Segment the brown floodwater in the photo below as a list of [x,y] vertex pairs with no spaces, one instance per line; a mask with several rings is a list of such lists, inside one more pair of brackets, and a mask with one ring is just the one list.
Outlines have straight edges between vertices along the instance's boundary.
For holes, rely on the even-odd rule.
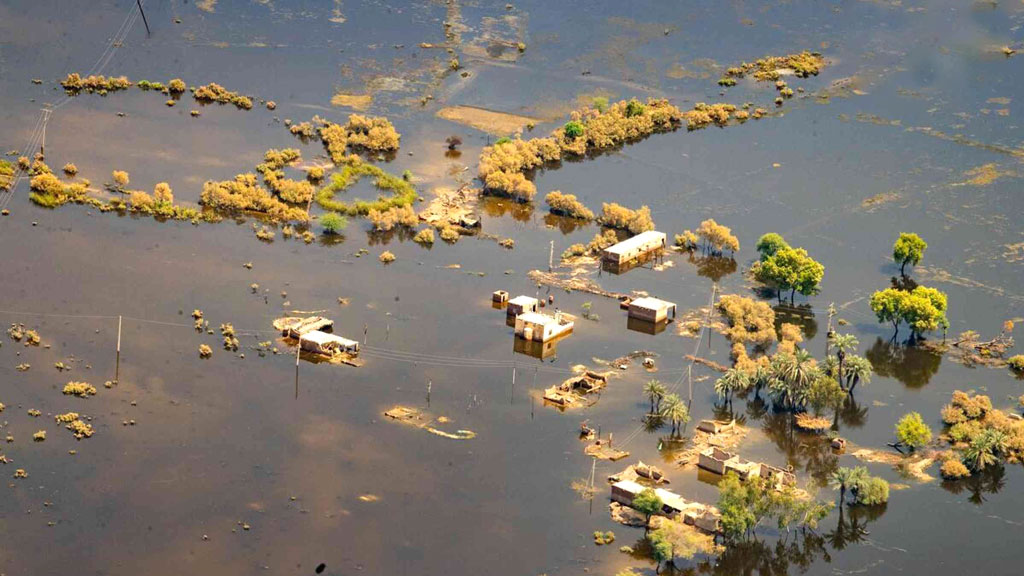
[[[659,462],[685,498],[714,502],[714,480],[669,464],[683,444],[641,423],[647,405],[640,388],[652,376],[688,394],[685,373],[696,341],[669,328],[652,334],[631,328],[615,300],[539,287],[526,276],[573,243],[586,243],[599,229],[546,214],[544,207],[488,198],[480,207],[483,233],[516,241],[512,251],[483,236],[422,248],[406,233],[373,234],[366,220],[352,219],[343,237],[306,244],[297,239],[258,240],[247,218],[194,226],[67,205],[52,211],[31,204],[24,180],[0,201],[12,213],[0,219],[0,321],[38,329],[43,346],[24,346],[5,337],[0,352],[0,436],[14,436],[0,450],[11,462],[0,466],[0,572],[7,574],[312,574],[321,562],[327,574],[612,574],[628,566],[653,574],[653,561],[617,549],[641,541],[642,531],[611,522],[604,478],[625,464],[598,462],[596,498],[584,501],[570,486],[591,473],[576,432],[584,419],[646,462]],[[617,275],[595,269],[591,276],[612,293],[639,290],[678,303],[681,314],[706,305],[712,290],[756,296],[745,276],[761,233],[777,231],[827,266],[821,294],[776,307],[779,319],[803,327],[806,349],[822,357],[830,302],[876,371],[837,418],[839,432],[857,446],[884,448],[900,415],[915,409],[937,431],[940,409],[955,388],[983,390],[998,406],[1013,407],[1022,385],[1008,370],[964,365],[891,337],[890,326],[876,323],[866,300],[899,274],[889,255],[899,231],[918,231],[930,244],[915,280],[949,293],[951,335],[970,329],[994,337],[1004,320],[1024,317],[1020,106],[1024,101],[1024,56],[1005,57],[1001,46],[1021,46],[1024,5],[1018,2],[674,3],[442,2],[182,1],[144,2],[149,35],[130,0],[88,2],[7,0],[0,4],[0,153],[30,144],[41,105],[60,104],[46,122],[46,160],[55,169],[70,161],[98,187],[122,169],[141,190],[168,181],[178,201],[195,205],[203,182],[252,170],[268,148],[298,147],[307,161],[326,158],[322,145],[291,136],[282,121],[344,120],[353,110],[330,105],[335,93],[373,96],[366,113],[389,116],[402,136],[401,150],[380,164],[395,175],[409,169],[422,196],[472,180],[480,150],[496,136],[437,116],[444,107],[479,107],[542,120],[528,135],[546,134],[590,98],[665,97],[684,109],[699,101],[773,106],[774,88],[744,80],[721,96],[716,80],[725,66],[767,55],[820,49],[831,62],[818,77],[789,81],[805,89],[770,118],[721,129],[671,132],[531,174],[541,195],[555,189],[576,195],[593,210],[607,201],[650,206],[658,229],[675,234],[710,217],[733,228],[743,247],[733,260],[670,254],[660,272],[648,265]],[[1010,464],[964,482],[916,483],[883,464],[869,464],[870,471],[900,485],[884,508],[834,510],[816,533],[797,540],[764,527],[758,540],[688,566],[700,574],[1017,573],[1024,530],[1024,473]],[[820,437],[803,434],[760,398],[735,399],[731,410],[715,405],[713,370],[694,365],[693,418],[735,416],[750,428],[742,456],[794,467],[800,481],[821,486],[834,468],[860,464],[851,455],[834,456]],[[215,83],[258,98],[252,111],[194,103],[187,94],[172,108],[158,92],[127,91],[65,99],[57,80],[90,69],[138,80]],[[517,346],[503,312],[489,305],[495,290],[554,297],[556,308],[577,314],[590,302],[592,315],[550,351]],[[276,338],[270,321],[290,310],[314,311],[336,319],[335,332],[365,342],[362,368],[301,361]],[[561,412],[542,403],[541,390],[564,380],[572,366],[621,357],[639,349],[657,353],[654,376],[633,362],[588,407]],[[449,418],[442,431],[471,430],[476,437],[457,441],[385,419],[382,412],[398,403]],[[90,417],[96,435],[79,442],[52,417],[71,410]],[[728,364],[730,344],[717,333],[699,343],[701,357]],[[88,400],[60,394],[67,380],[88,380],[99,392]],[[223,350],[217,326],[228,321],[239,331],[240,353]],[[196,333],[189,315],[202,309],[215,334]],[[613,546],[594,546],[593,531],[614,530]],[[376,192],[365,178],[346,194],[374,198]],[[462,137],[461,155],[446,154],[449,135]],[[386,249],[398,259],[385,267],[376,258]],[[212,346],[212,358],[200,359],[199,344]],[[266,340],[281,351],[259,353]]]

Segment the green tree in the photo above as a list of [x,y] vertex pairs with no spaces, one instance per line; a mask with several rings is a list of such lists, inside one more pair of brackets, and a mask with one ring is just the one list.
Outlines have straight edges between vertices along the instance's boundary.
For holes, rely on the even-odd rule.
[[795,293],[799,291],[802,295],[809,296],[815,294],[819,291],[819,286],[824,274],[824,266],[810,257],[803,248],[784,248],[762,261],[755,264],[753,270],[755,279],[776,290],[780,302],[785,291],[790,291],[792,302],[795,298]]
[[721,515],[722,532],[727,540],[739,540],[749,534],[756,526],[759,520],[750,504],[751,496],[749,488],[736,474],[729,471],[718,484],[719,494],[717,506]]
[[651,404],[650,413],[654,414],[656,411],[660,411],[661,402],[667,393],[667,388],[657,380],[649,380],[644,386],[643,391],[644,395],[649,399]]
[[915,233],[901,233],[898,239],[893,246],[893,258],[896,263],[900,265],[900,271],[901,275],[905,275],[905,267],[908,263],[915,267],[923,257],[924,253],[927,248],[927,243]]
[[663,519],[659,527],[648,536],[655,558],[659,563],[663,561],[674,563],[674,558],[692,559],[697,553],[709,553],[713,551],[713,544],[711,538],[700,533],[694,528],[686,525],[679,521]]
[[747,390],[751,384],[751,379],[746,373],[734,367],[727,370],[721,377],[716,380],[714,387],[716,394],[727,402],[731,402],[732,397],[735,392],[741,392]]
[[861,382],[870,383],[873,373],[873,367],[869,360],[859,355],[851,355],[846,360],[846,365],[844,369],[846,378],[845,387],[852,396],[855,387]]
[[832,410],[837,414],[847,397],[847,393],[833,377],[822,375],[813,381],[808,390],[807,399],[808,404],[813,408],[816,414],[827,408]]
[[902,417],[896,425],[895,430],[896,435],[900,443],[907,446],[912,450],[914,450],[929,443],[932,437],[932,432],[921,416],[918,412],[910,412]]
[[654,490],[650,488],[646,488],[634,497],[631,507],[645,516],[645,525],[649,527],[651,517],[662,510],[664,503]]
[[1006,450],[1008,438],[1004,432],[991,428],[987,428],[975,437],[963,452],[964,464],[973,471],[981,471],[997,463],[1001,454]]
[[829,476],[829,484],[835,489],[840,490],[840,505],[844,504],[845,494],[848,488],[851,489],[865,480],[868,476],[867,469],[864,467],[849,468],[845,467],[839,467]]
[[320,223],[325,233],[330,234],[338,234],[347,227],[348,223],[346,218],[334,212],[329,212],[320,217]]
[[870,477],[858,483],[856,487],[857,504],[871,506],[882,504],[888,502],[890,486],[887,481],[878,477]]
[[871,297],[870,302],[870,306],[876,317],[880,323],[888,322],[892,324],[894,328],[894,337],[898,334],[899,324],[903,320],[904,312],[909,296],[907,292],[892,288],[888,288],[883,290],[875,292]]
[[573,140],[582,136],[585,131],[585,126],[581,123],[577,121],[569,121],[564,126],[564,134],[566,138]]
[[760,255],[760,260],[764,261],[773,256],[781,250],[790,248],[789,244],[784,240],[782,236],[776,233],[766,233],[757,241],[756,248]]
[[626,117],[629,118],[635,117],[644,114],[646,106],[634,98],[629,101],[626,106],[625,113]]
[[690,421],[689,409],[676,394],[670,394],[665,396],[662,402],[661,415],[672,423],[672,434],[677,433],[681,425],[685,424]]
[[835,347],[836,351],[836,356],[838,361],[837,374],[837,378],[841,383],[843,380],[843,364],[848,352],[856,349],[859,345],[859,340],[853,334],[843,334],[835,333],[831,338],[831,347]]

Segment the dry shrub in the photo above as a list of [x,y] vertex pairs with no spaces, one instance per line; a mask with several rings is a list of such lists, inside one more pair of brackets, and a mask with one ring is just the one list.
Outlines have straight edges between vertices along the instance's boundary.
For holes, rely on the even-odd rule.
[[572,194],[564,194],[557,190],[547,193],[545,201],[550,207],[550,212],[570,217],[590,220],[594,218],[593,212],[577,200],[576,196]]
[[418,232],[414,238],[414,241],[420,244],[428,245],[432,245],[435,241],[435,234],[433,229],[428,227]]
[[194,99],[201,102],[216,102],[224,104],[229,103],[234,104],[237,108],[248,110],[252,108],[252,102],[249,98],[228,90],[216,83],[210,83],[210,84],[198,87],[193,93]]
[[719,224],[713,219],[702,221],[697,231],[697,235],[705,244],[710,250],[721,253],[724,249],[732,252],[736,252],[741,248],[738,240],[731,232],[731,228]]
[[81,91],[92,92],[103,94],[114,91],[123,90],[131,86],[131,82],[125,76],[113,77],[106,77],[102,75],[93,75],[83,78],[77,73],[70,73],[61,83],[62,87],[69,93],[77,93]]
[[531,201],[536,194],[536,188],[533,182],[527,180],[523,174],[518,172],[508,172],[500,171],[489,174],[485,179],[485,189],[490,192],[496,192],[510,197],[518,201],[525,202]]
[[256,175],[251,173],[237,175],[234,180],[220,181],[207,181],[203,186],[200,199],[200,203],[206,206],[223,211],[231,212],[248,211],[265,214],[279,221],[298,221],[303,222],[309,220],[305,210],[290,206],[274,197],[266,190],[259,185]]
[[346,126],[349,144],[355,146],[375,151],[393,151],[399,148],[400,135],[395,129],[392,123],[386,117],[369,117],[352,113]]
[[78,169],[76,165],[72,163],[66,163],[63,167],[63,172],[69,176],[74,176],[78,173]]
[[394,254],[389,251],[386,251],[380,254],[379,259],[382,263],[387,264],[394,262],[396,258]]
[[654,230],[655,226],[652,220],[649,207],[643,206],[637,210],[632,210],[615,203],[602,203],[602,213],[599,220],[603,226],[626,230],[634,234]]
[[733,343],[751,344],[765,349],[777,340],[774,326],[775,314],[771,307],[765,302],[761,302],[738,295],[730,294],[721,296],[718,305],[719,309],[727,319],[729,326],[723,330],[723,335]]
[[420,220],[411,206],[404,206],[402,207],[392,207],[384,211],[370,210],[367,216],[373,225],[375,230],[382,231],[389,231],[399,225],[410,228],[415,227]]
[[164,182],[160,182],[154,187],[153,198],[156,202],[163,204],[173,204],[174,198],[172,189],[168,183]]
[[587,244],[586,248],[589,253],[596,255],[605,249],[617,243],[618,242],[618,238],[614,230],[609,229],[595,235],[593,239]]
[[783,323],[780,328],[780,342],[778,348],[778,352],[792,355],[795,353],[796,345],[803,341],[803,336],[800,327],[794,324],[788,323]]

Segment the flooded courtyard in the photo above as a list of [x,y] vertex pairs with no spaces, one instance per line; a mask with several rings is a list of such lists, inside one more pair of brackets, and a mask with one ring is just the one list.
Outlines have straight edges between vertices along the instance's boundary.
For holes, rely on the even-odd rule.
[[[0,153],[10,167],[9,191],[0,191],[0,320],[13,331],[0,336],[1,573],[174,574],[655,574],[1017,573],[1024,527],[1024,476],[1011,444],[964,478],[942,477],[940,460],[972,454],[970,441],[957,445],[945,410],[956,390],[984,395],[1010,422],[1019,419],[1023,377],[1005,362],[1024,348],[972,355],[950,345],[971,330],[988,342],[1024,322],[1024,143],[1017,120],[1024,97],[1024,4],[1016,0],[702,3],[638,2],[128,1],[1,0],[0,5]],[[666,488],[692,502],[717,504],[723,479],[687,461],[704,439],[696,425],[712,418],[745,428],[729,451],[789,471],[813,500],[837,504],[813,527],[780,528],[765,519],[749,538],[714,537],[719,549],[659,563],[643,528],[624,526],[609,515],[609,476],[638,461],[657,466],[672,480]],[[871,372],[835,406],[816,411],[751,387],[730,398],[715,390],[723,371],[740,365],[722,298],[739,295],[771,309],[770,346],[746,345],[753,362],[793,345],[825,365],[839,334],[856,337],[848,355],[864,358]],[[602,235],[602,204],[643,207],[670,245],[654,259],[611,271],[597,252],[562,256]],[[774,231],[825,267],[820,282],[805,294],[759,282],[758,239]],[[878,318],[871,304],[875,291],[910,292],[916,284],[940,290],[949,302],[943,320],[917,337]],[[358,342],[360,367],[323,360],[274,328],[275,318],[330,317],[335,335]],[[539,313],[573,315],[572,332],[550,342],[526,342],[492,294],[498,290],[543,301]],[[832,486],[836,471],[859,466],[888,482],[888,503],[854,506]],[[229,209],[209,187],[247,173],[275,194],[272,209]],[[554,135],[559,157],[530,166],[505,161],[493,182],[481,171],[489,155]],[[784,72],[767,80],[729,70],[764,57],[806,54],[822,60],[818,73]],[[732,229],[739,250],[673,247],[675,237],[711,219]],[[629,317],[618,298],[646,295],[676,304],[674,321],[652,328]],[[586,369],[608,375],[606,383],[568,407],[551,405],[543,395]],[[688,423],[653,416],[645,385],[654,378],[688,404]],[[896,422],[916,411],[934,434],[912,454],[894,450]],[[588,139],[617,110],[632,119],[639,115],[667,114],[603,145]],[[892,245],[904,231],[928,241],[923,259],[901,272]],[[553,190],[572,195],[598,217],[552,214],[544,198]],[[65,89],[69,74],[128,78],[127,89]],[[630,456],[615,462],[587,455],[580,425]],[[417,216],[393,226],[357,204],[400,205]],[[215,83],[243,100],[206,101],[201,91],[169,89],[171,78],[194,90]],[[63,190],[43,191],[37,160],[37,152]],[[817,433],[796,426],[799,413],[828,419]],[[387,119],[390,129],[369,130],[354,116]],[[288,149],[301,157],[278,162],[269,152]],[[162,203],[157,184],[173,187],[173,200]],[[595,532],[610,532],[615,543],[595,545]],[[625,224],[612,234],[622,241],[635,232]],[[345,217],[335,231],[328,212]]]

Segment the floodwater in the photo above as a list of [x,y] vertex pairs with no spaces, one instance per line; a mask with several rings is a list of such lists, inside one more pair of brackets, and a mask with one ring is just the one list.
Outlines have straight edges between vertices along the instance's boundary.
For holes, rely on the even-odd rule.
[[[655,335],[630,330],[615,300],[554,290],[556,307],[575,313],[588,301],[599,320],[584,320],[544,361],[515,352],[512,330],[488,301],[492,290],[536,294],[526,272],[546,267],[551,241],[556,254],[598,231],[548,217],[541,201],[532,208],[492,199],[481,208],[484,232],[516,240],[514,251],[482,237],[424,248],[399,235],[373,236],[366,221],[353,219],[340,242],[258,241],[248,220],[198,225],[108,214],[72,205],[49,211],[30,204],[25,181],[0,200],[12,213],[0,219],[0,320],[39,329],[44,346],[29,348],[5,338],[0,349],[0,385],[6,478],[22,467],[30,477],[5,481],[0,506],[0,572],[8,574],[311,574],[323,562],[326,574],[613,574],[628,565],[653,574],[654,563],[618,552],[643,534],[610,521],[603,478],[625,464],[597,463],[598,496],[583,501],[569,486],[592,471],[575,432],[585,419],[645,462],[661,462],[680,495],[714,502],[715,487],[672,465],[668,430],[640,430],[646,373],[634,363],[589,408],[562,413],[539,403],[539,391],[565,378],[570,367],[643,349],[658,353],[658,378],[687,395],[687,352],[727,364],[729,344],[717,333],[698,343],[670,329]],[[390,117],[402,135],[401,151],[384,165],[392,174],[411,170],[422,195],[472,179],[480,149],[495,137],[435,116],[445,106],[474,106],[542,119],[532,134],[545,134],[590,97],[665,97],[684,109],[699,101],[774,106],[772,86],[742,82],[721,96],[716,80],[724,67],[765,55],[819,49],[831,62],[819,77],[789,82],[806,89],[772,117],[730,128],[661,134],[607,153],[533,174],[539,192],[572,192],[593,209],[608,201],[650,206],[658,228],[673,234],[711,217],[733,228],[742,243],[735,267],[669,254],[670,268],[594,275],[608,291],[645,290],[689,310],[707,305],[715,280],[721,293],[753,294],[744,276],[758,235],[777,231],[827,266],[821,294],[779,312],[804,327],[807,350],[824,355],[828,304],[833,301],[877,373],[839,418],[839,432],[857,446],[884,448],[900,415],[916,409],[938,430],[938,411],[955,388],[985,391],[999,407],[1014,405],[1022,385],[1007,369],[973,368],[891,340],[890,328],[875,322],[866,300],[898,273],[888,254],[898,231],[917,231],[930,245],[914,278],[949,293],[951,335],[970,329],[994,337],[1004,320],[1024,317],[1020,107],[1024,100],[1024,56],[1004,57],[1001,46],[1021,46],[1024,3],[955,1],[791,2],[394,2],[176,1],[144,3],[150,35],[139,18],[122,28],[135,0],[80,2],[1,0],[0,5],[0,150],[28,145],[41,105],[63,99],[57,81],[69,72],[94,69],[135,79],[212,83],[278,103],[275,111],[206,105],[195,119],[190,98],[169,109],[160,94],[138,91],[76,96],[51,114],[45,131],[46,160],[55,169],[70,161],[98,186],[120,169],[142,190],[167,180],[179,201],[197,202],[202,182],[253,170],[267,148],[299,147],[307,160],[325,154],[319,143],[303,144],[287,132],[282,120],[345,119],[352,110],[330,105],[335,93],[373,96],[366,112]],[[880,463],[870,471],[901,485],[883,509],[834,511],[812,537],[783,539],[766,528],[759,540],[694,569],[715,574],[1017,573],[1024,526],[1024,474],[1014,465],[960,484],[915,483]],[[859,464],[792,430],[788,416],[736,399],[734,409],[751,430],[742,455],[795,467],[801,482],[821,482],[834,467]],[[290,353],[258,355],[257,343],[275,339],[269,322],[284,311],[298,309],[333,316],[337,333],[366,341],[363,368],[296,362]],[[417,407],[477,436],[454,441],[382,417],[394,403]],[[694,365],[693,418],[714,416],[713,372]],[[96,435],[78,442],[52,418],[70,409],[92,417]],[[222,350],[216,328],[226,321],[242,333],[242,355]],[[89,400],[60,394],[67,380],[87,380],[100,390]],[[216,334],[196,334],[189,314],[201,308]],[[615,530],[615,545],[595,547],[594,530]],[[448,135],[463,137],[461,157],[445,156]],[[451,46],[468,76],[449,71],[445,45]],[[989,165],[998,178],[975,180],[972,170]],[[398,257],[386,268],[376,258],[386,248]],[[214,347],[212,359],[198,358],[201,342]],[[376,193],[363,181],[350,194]]]

